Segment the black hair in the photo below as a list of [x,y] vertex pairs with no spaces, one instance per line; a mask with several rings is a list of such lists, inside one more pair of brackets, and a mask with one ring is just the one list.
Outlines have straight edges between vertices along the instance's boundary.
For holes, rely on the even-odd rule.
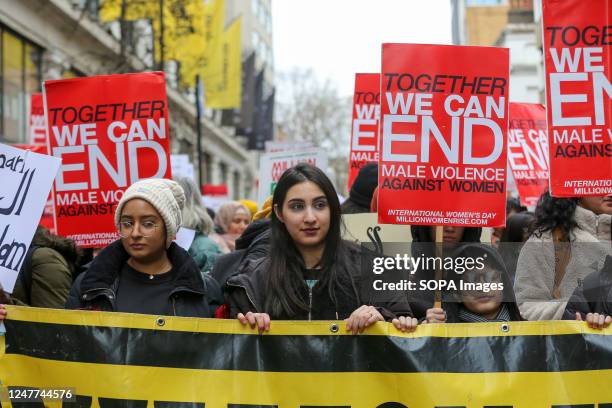
[[512,211],[519,213],[527,211],[527,208],[521,204],[519,199],[515,197],[508,197],[506,201],[506,215],[507,215]]
[[500,242],[524,242],[525,233],[532,230],[532,225],[535,220],[535,216],[533,212],[523,211],[525,212],[516,213],[511,215],[507,218],[506,225],[500,239]]
[[543,233],[552,231],[559,228],[565,236],[569,236],[569,234],[577,225],[574,216],[578,201],[576,198],[560,198],[552,197],[548,191],[545,191],[539,199],[535,211],[535,221],[531,232],[537,237],[541,237]]
[[341,206],[341,210],[342,214],[350,214],[369,213],[371,208],[362,206],[355,202],[349,197]]
[[295,316],[301,311],[309,311],[309,306],[301,294],[301,290],[304,286],[303,272],[305,265],[301,255],[284,225],[277,216],[276,211],[282,211],[283,206],[288,190],[298,184],[310,181],[317,185],[323,192],[327,200],[330,212],[330,223],[328,232],[325,238],[325,248],[319,265],[323,272],[320,279],[322,285],[328,289],[331,299],[337,304],[335,294],[336,287],[359,298],[354,283],[350,278],[350,287],[341,283],[347,281],[342,275],[349,272],[340,266],[346,265],[345,261],[348,255],[346,244],[341,238],[342,223],[340,205],[337,195],[332,183],[322,170],[309,164],[301,163],[285,171],[280,178],[277,184],[273,195],[272,205],[276,212],[272,210],[270,225],[271,234],[270,241],[270,248],[268,256],[269,268],[265,306],[265,310],[273,316],[285,315],[290,317]]
[[[460,245],[454,252],[453,256],[458,257],[466,257],[476,259],[480,257],[485,267],[498,271],[500,274],[503,285],[503,295],[502,304],[505,304],[510,315],[510,321],[519,321],[524,320],[520,313],[513,287],[513,277],[509,274],[505,263],[501,255],[497,249],[489,245],[480,243],[466,243]],[[454,323],[459,322],[458,315],[463,303],[463,299],[460,290],[446,292],[443,307],[447,314],[447,323]],[[461,277],[453,272],[451,275],[458,288]]]

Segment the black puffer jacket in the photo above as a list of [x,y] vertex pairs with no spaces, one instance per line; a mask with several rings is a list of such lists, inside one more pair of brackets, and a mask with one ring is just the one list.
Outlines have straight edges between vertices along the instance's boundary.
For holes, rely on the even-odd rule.
[[612,256],[608,255],[605,260],[603,268],[599,271],[590,274],[586,276],[581,285],[577,287],[567,304],[563,317],[564,320],[576,320],[576,312],[580,312],[583,320],[586,320],[587,313],[597,313],[612,316]]
[[[435,243],[430,230],[435,227],[425,226],[411,226],[411,234],[413,239],[411,247],[412,256],[416,258],[422,255],[426,257],[434,257],[436,253]],[[435,296],[435,291],[427,291],[419,290],[409,293],[409,299],[411,308],[417,319],[424,319],[427,309],[433,307]],[[482,232],[482,228],[466,227],[461,240],[462,243],[475,242],[479,242]],[[435,270],[431,270],[424,268],[420,268],[411,276],[410,280],[415,282],[418,286],[420,280],[431,280],[435,278]],[[445,252],[444,256],[450,255]]]
[[[129,254],[125,250],[119,239],[107,247],[90,263],[87,271],[81,274],[74,283],[66,305],[66,309],[80,309],[122,312],[116,309],[116,297],[120,279],[120,272],[129,258]],[[167,250],[169,259],[174,268],[173,289],[168,298],[169,305],[168,310],[172,310],[174,316],[213,318],[216,307],[222,302],[222,295],[219,287],[215,280],[205,275],[204,280],[196,264],[186,251],[179,247],[175,242]]]
[[270,219],[265,219],[256,221],[250,224],[240,237],[236,241],[236,249],[234,252],[220,256],[216,261],[212,269],[211,274],[222,287],[230,277],[244,272],[250,269],[248,265],[268,255],[270,236],[270,231],[269,227],[270,223]]
[[[265,257],[251,263],[241,274],[233,276],[227,281],[225,289],[230,301],[230,316],[235,317],[239,312],[244,313],[249,311],[269,313],[272,319],[311,320],[335,320],[348,318],[353,311],[363,305],[369,305],[377,307],[385,319],[389,321],[398,316],[413,316],[404,291],[382,292],[373,291],[372,280],[377,278],[372,272],[371,261],[374,254],[364,253],[360,247],[354,244],[346,242],[347,248],[346,260],[337,261],[335,267],[343,269],[337,273],[339,281],[338,288],[334,290],[335,300],[330,295],[329,288],[317,282],[311,290],[304,282],[301,292],[302,298],[306,304],[310,305],[310,311],[302,311],[295,316],[279,315],[274,315],[265,309],[269,268],[269,259]],[[353,288],[354,290],[345,290],[340,288]]]

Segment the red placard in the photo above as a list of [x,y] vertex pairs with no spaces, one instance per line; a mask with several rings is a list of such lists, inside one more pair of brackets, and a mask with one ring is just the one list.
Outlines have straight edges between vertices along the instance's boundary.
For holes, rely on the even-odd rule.
[[[44,208],[43,213],[41,217],[40,224],[41,225],[49,230],[53,234],[57,233],[56,232],[54,221],[53,209],[52,194],[50,193]],[[47,149],[47,145],[35,144],[14,144],[13,146],[17,148],[25,150],[29,150],[36,153],[43,154],[48,154]]]
[[610,23],[612,19],[612,8],[609,0],[543,0],[543,45],[545,57],[550,165],[550,185],[551,195],[559,197],[592,196],[612,194],[612,110],[610,74],[612,61]]
[[548,186],[549,175],[548,156],[548,142],[546,118],[546,109],[542,104],[521,103],[509,103],[509,109],[508,160],[519,194],[522,206],[535,206],[539,198]]
[[428,225],[476,226],[503,226],[505,222],[506,182],[506,142],[508,122],[508,102],[509,50],[503,48],[400,44],[383,44],[382,55],[381,106],[378,218],[381,223]]
[[54,185],[54,201],[58,234],[74,239],[80,247],[104,247],[119,237],[113,219],[116,205],[127,187],[140,179],[153,177],[170,178],[168,114],[164,74],[160,72],[113,75],[50,81],[44,83],[45,103],[45,113],[47,118],[50,152],[63,160]]
[[47,145],[46,134],[46,128],[44,112],[43,96],[42,93],[35,93],[31,95],[30,106],[29,129],[29,145]]
[[353,107],[351,133],[351,144],[349,166],[348,191],[350,189],[360,169],[368,163],[374,162],[378,162],[378,126],[380,114],[380,74],[362,73],[357,73],[355,77],[355,89],[353,101]]

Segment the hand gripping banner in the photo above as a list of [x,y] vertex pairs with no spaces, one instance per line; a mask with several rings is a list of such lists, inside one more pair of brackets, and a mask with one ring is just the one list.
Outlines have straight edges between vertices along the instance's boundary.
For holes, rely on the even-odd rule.
[[[564,406],[609,407],[612,402],[612,352],[611,329],[596,331],[587,328],[584,322],[536,322],[437,324],[419,326],[415,333],[401,334],[390,324],[378,323],[358,337],[346,333],[344,322],[303,322],[273,321],[269,334],[259,335],[231,320],[195,319],[78,311],[9,307],[5,335],[0,337],[0,392],[2,407],[8,406],[8,396],[22,397],[34,388],[46,393],[69,390],[73,401],[64,406],[99,407],[131,406],[136,407],[331,407],[388,408],[419,407],[544,407]],[[48,406],[62,406],[57,400]],[[23,401],[13,399],[13,407]]]

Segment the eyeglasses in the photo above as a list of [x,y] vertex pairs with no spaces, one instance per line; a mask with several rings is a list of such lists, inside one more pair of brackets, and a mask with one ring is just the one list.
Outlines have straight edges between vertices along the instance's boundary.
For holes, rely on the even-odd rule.
[[[138,224],[139,228],[138,229],[140,233],[143,237],[149,237],[154,234],[158,226],[155,222],[151,221],[144,221]],[[132,221],[120,221],[118,230],[119,234],[122,238],[126,238],[131,235],[135,227],[135,223]]]

